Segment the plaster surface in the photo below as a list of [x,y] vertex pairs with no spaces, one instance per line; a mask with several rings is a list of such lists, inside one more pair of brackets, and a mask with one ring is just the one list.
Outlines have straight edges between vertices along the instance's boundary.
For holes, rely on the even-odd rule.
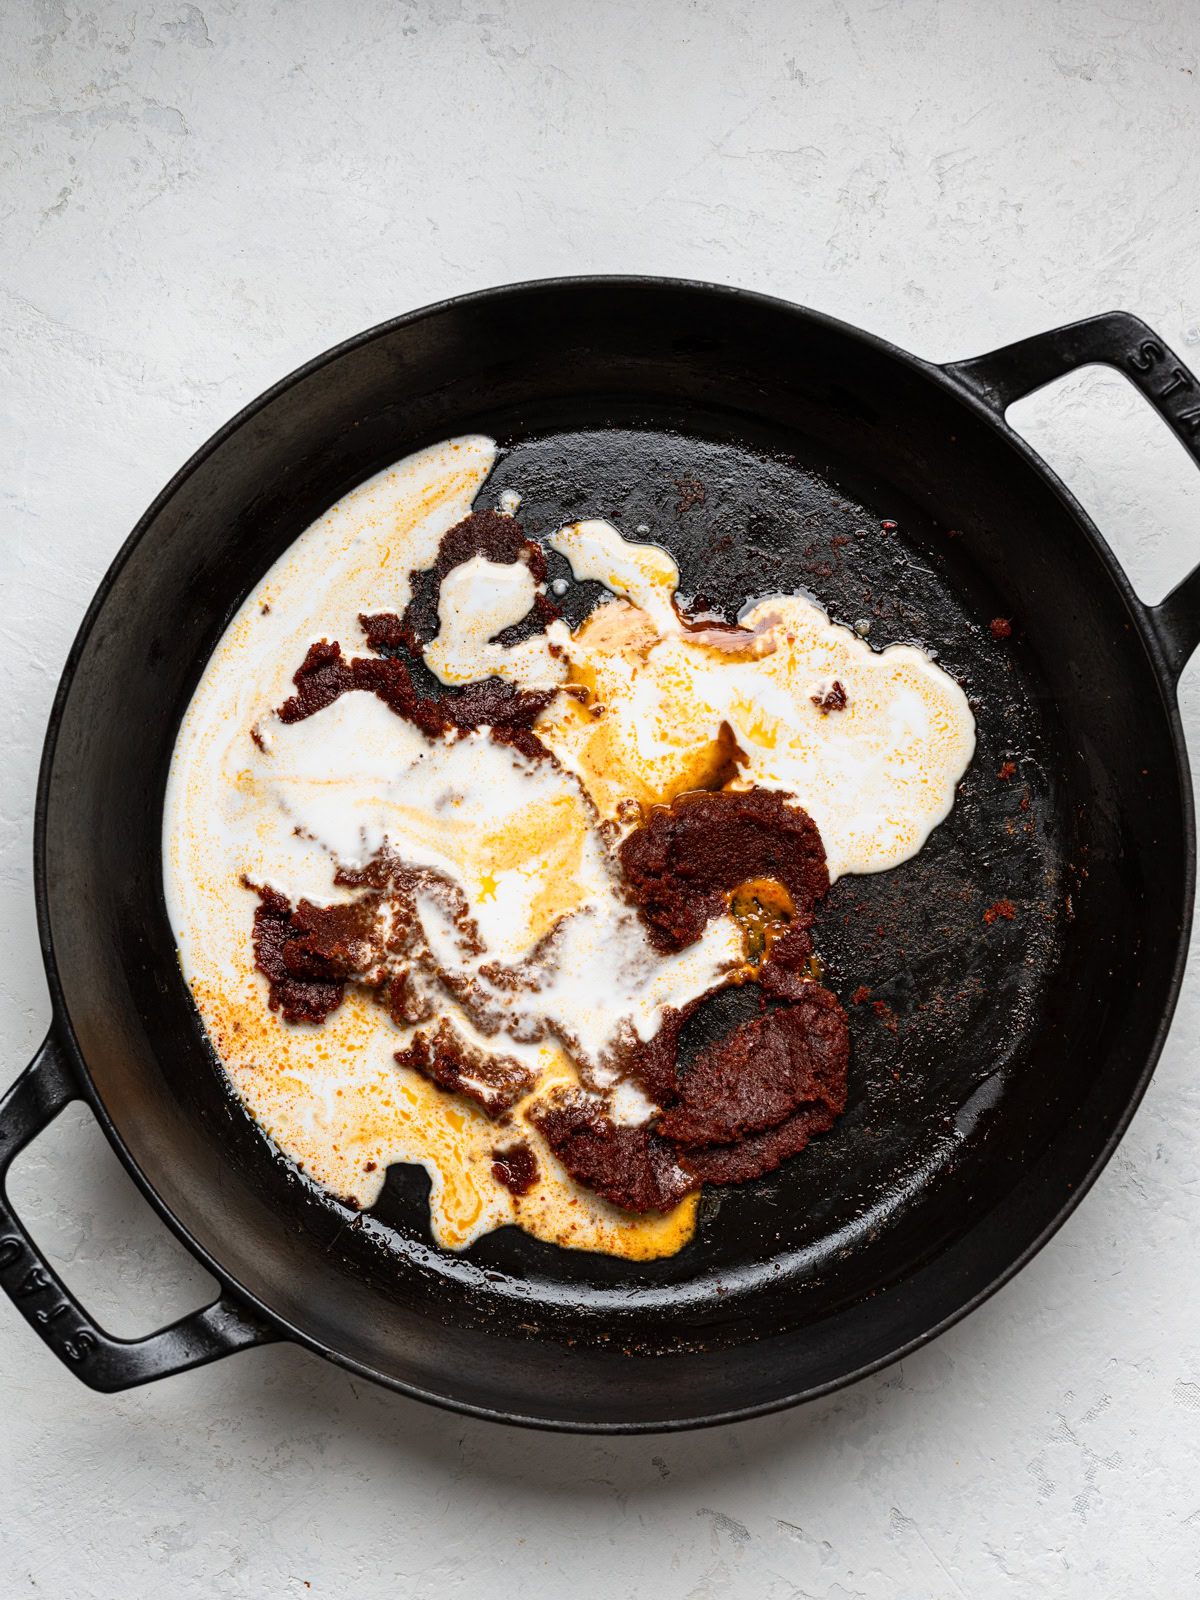
[[[793,298],[867,327],[935,360],[961,357],[1115,305],[1140,313],[1193,365],[1200,361],[1200,216],[1195,175],[1200,116],[1200,15],[1190,0],[971,4],[966,0],[555,3],[551,0],[207,0],[198,4],[7,0],[0,8],[0,940],[0,1031],[5,1081],[20,1071],[49,1021],[30,887],[31,817],[39,748],[57,677],[88,599],[124,536],[164,481],[225,418],[302,360],[379,319],[455,292],[552,273],[617,270],[716,278]],[[1020,1277],[956,1329],[904,1364],[803,1410],[706,1434],[604,1441],[523,1433],[463,1420],[375,1390],[294,1348],[270,1347],[118,1398],[93,1396],[0,1303],[0,1595],[137,1600],[142,1596],[416,1600],[636,1596],[665,1600],[876,1600],[1193,1594],[1200,1564],[1200,963],[1194,960],[1160,1069],[1120,1151],[1078,1213]],[[202,1302],[211,1285],[143,1205],[86,1112],[73,1108],[19,1160],[10,1191],[68,1281],[114,1333],[143,1333]],[[1019,405],[1012,417],[1080,493],[1148,599],[1158,600],[1200,556],[1200,476],[1137,396],[1112,374],[1085,372]],[[1181,690],[1188,737],[1200,753],[1200,676],[1190,669]]]

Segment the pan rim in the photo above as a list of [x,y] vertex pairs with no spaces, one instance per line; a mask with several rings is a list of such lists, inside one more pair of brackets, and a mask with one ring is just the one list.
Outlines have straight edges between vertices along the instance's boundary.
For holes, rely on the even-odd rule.
[[[1049,466],[1005,420],[951,372],[852,324],[775,296],[720,283],[661,276],[606,274],[526,280],[450,297],[388,319],[334,345],[294,369],[243,407],[190,456],[152,501],[115,554],[80,622],[51,705],[39,769],[34,818],[34,887],[40,944],[52,1003],[53,1025],[71,1060],[80,1089],[111,1146],[155,1212],[222,1288],[254,1309],[290,1341],[384,1387],[447,1410],[488,1421],[549,1431],[604,1434],[651,1434],[722,1425],[766,1415],[832,1393],[884,1369],[934,1339],[975,1310],[1014,1277],[1064,1224],[1107,1165],[1143,1098],[1169,1033],[1186,967],[1195,893],[1195,817],[1191,777],[1173,677],[1151,614],[1087,512]],[[99,1096],[71,1023],[55,952],[46,846],[47,819],[59,732],[78,664],[122,570],[166,506],[201,465],[229,439],[288,390],[369,343],[452,310],[552,291],[581,292],[618,288],[666,291],[748,302],[773,313],[820,327],[890,358],[945,389],[1003,440],[1055,495],[1099,560],[1123,603],[1152,667],[1173,750],[1183,826],[1179,842],[1184,858],[1183,903],[1164,1006],[1136,1083],[1101,1147],[1065,1201],[1027,1246],[962,1304],[922,1332],[847,1373],[779,1398],[704,1415],[645,1421],[579,1421],[508,1412],[422,1389],[356,1360],[296,1326],[239,1283],[182,1224],[143,1173]]]

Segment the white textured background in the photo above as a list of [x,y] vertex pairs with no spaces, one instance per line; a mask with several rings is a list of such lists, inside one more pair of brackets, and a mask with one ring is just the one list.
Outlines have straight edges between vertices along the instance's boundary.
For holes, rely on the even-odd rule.
[[[0,0],[0,950],[0,1045],[15,1076],[49,1017],[30,892],[30,825],[39,745],[56,678],[85,604],[124,535],[167,477],[230,414],[301,360],[376,321],[444,295],[526,277],[607,269],[716,278],[793,298],[859,323],[933,359],[957,358],[1114,305],[1140,312],[1192,364],[1200,363],[1200,10],[1193,1],[699,0],[213,0],[197,4]],[[1194,967],[1158,1074],[1121,1151],[1079,1213],[1016,1282],[918,1358],[808,1409],[707,1434],[593,1442],[470,1423],[376,1391],[295,1349],[274,1347],[116,1399],[91,1396],[0,1303],[0,1595],[118,1599],[239,1597],[724,1600],[949,1600],[953,1597],[1173,1597],[1196,1593],[1200,1564],[1200,1087],[1200,965]],[[85,1113],[73,1109],[19,1161],[11,1191],[71,1283],[114,1332],[141,1333],[201,1302],[207,1281],[151,1217]],[[1121,379],[1088,372],[1020,405],[1012,417],[1084,496],[1147,598],[1158,599],[1200,554],[1200,476]],[[1200,672],[1185,684],[1185,723],[1200,751]]]

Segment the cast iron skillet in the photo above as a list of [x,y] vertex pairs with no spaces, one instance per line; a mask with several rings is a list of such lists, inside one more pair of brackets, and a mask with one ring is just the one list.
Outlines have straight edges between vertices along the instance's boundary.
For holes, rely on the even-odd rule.
[[[148,1200],[223,1287],[216,1303],[143,1340],[113,1339],[90,1318],[36,1249],[6,1200],[0,1208],[0,1281],[31,1325],[86,1384],[112,1392],[272,1339],[290,1338],[394,1389],[484,1417],[564,1429],[631,1432],[713,1423],[776,1409],[856,1379],[936,1335],[1007,1280],[1064,1220],[1112,1153],[1146,1087],[1176,1003],[1192,909],[1195,855],[1191,792],[1176,706],[1176,678],[1200,635],[1200,568],[1156,608],[1143,606],[1080,506],[1003,421],[1008,403],[1074,367],[1103,361],[1133,380],[1194,456],[1200,454],[1200,390],[1171,352],[1136,317],[1114,312],[941,368],[812,312],[724,287],[619,277],[534,283],[468,296],[387,323],[320,357],[254,403],[199,452],[152,505],[113,564],[73,646],[50,720],[37,805],[36,901],[55,1018],[46,1043],[0,1107],[0,1169],[74,1097],[85,1097]],[[589,513],[648,529],[677,552],[686,591],[731,616],[749,594],[803,587],[876,643],[911,638],[936,651],[974,700],[980,747],[952,815],[911,864],[836,885],[816,931],[829,982],[850,1009],[854,1043],[849,1110],[833,1131],[770,1179],[707,1199],[697,1240],[674,1259],[641,1267],[557,1249],[505,1228],[458,1257],[433,1247],[420,1169],[394,1168],[374,1212],[361,1216],[325,1196],[275,1153],[227,1092],[180,976],[163,905],[159,832],[166,768],[182,712],[225,623],[260,573],[309,522],[355,482],[420,445],[480,428],[504,446],[480,505],[511,483],[531,535]],[[687,1044],[726,1027],[745,995],[715,1006]],[[577,616],[596,598],[582,585],[568,596]]]

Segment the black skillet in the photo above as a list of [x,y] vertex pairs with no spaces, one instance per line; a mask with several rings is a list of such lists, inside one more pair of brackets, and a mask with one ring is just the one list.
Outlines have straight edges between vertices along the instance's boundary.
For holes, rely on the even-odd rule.
[[[388,1386],[479,1416],[564,1429],[629,1432],[714,1423],[779,1408],[855,1379],[935,1336],[1007,1280],[1061,1224],[1115,1149],[1154,1068],[1178,994],[1192,910],[1195,849],[1191,791],[1176,705],[1176,679],[1200,634],[1200,569],[1154,609],[1142,605],[1082,508],[1003,421],[1008,403],[1076,366],[1107,362],[1135,382],[1194,456],[1200,453],[1200,388],[1144,323],[1115,312],[941,369],[811,311],[725,288],[647,278],[538,282],[463,298],[396,320],[323,355],[249,407],[196,455],[145,514],[104,580],[71,652],[50,720],[37,805],[36,901],[55,1018],[46,1043],[0,1107],[0,1169],[75,1096],[85,1098],[151,1204],[223,1286],[216,1303],[141,1341],[108,1336],[60,1283],[5,1200],[0,1211],[0,1281],[38,1334],[92,1388],[116,1391],[270,1339],[290,1338]],[[479,505],[515,486],[528,533],[596,514],[669,545],[696,605],[734,615],[747,596],[802,587],[876,644],[915,639],[965,684],[978,717],[979,748],[951,816],[914,860],[890,873],[837,883],[816,930],[829,982],[849,1007],[853,1037],[849,1109],[834,1130],[771,1178],[706,1198],[697,1239],[672,1260],[641,1266],[553,1248],[506,1228],[457,1257],[432,1245],[420,1169],[393,1168],[375,1211],[360,1216],[327,1197],[273,1151],[228,1092],[180,976],[162,901],[160,823],[167,764],[183,710],[226,621],[263,570],[311,520],[360,479],[417,447],[469,429],[493,433],[503,450]],[[727,1028],[747,993],[714,1004],[685,1046]],[[581,585],[566,600],[577,617],[596,597]]]

